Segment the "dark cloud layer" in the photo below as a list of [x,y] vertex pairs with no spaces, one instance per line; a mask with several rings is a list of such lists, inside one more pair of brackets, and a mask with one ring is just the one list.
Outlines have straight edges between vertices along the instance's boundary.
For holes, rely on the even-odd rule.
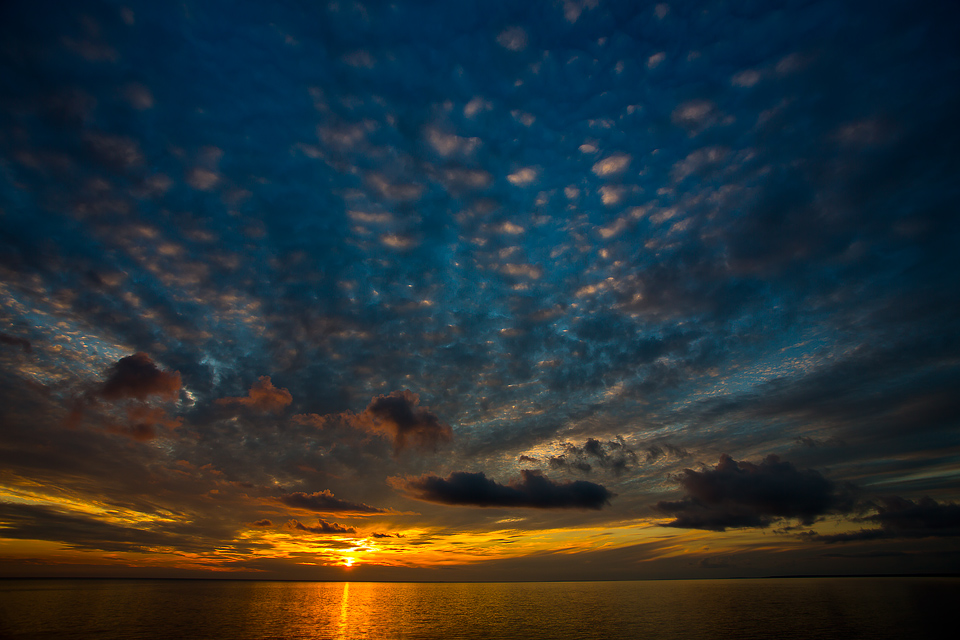
[[325,513],[349,513],[364,514],[385,513],[385,510],[360,503],[354,503],[336,498],[329,489],[309,494],[302,492],[295,492],[278,497],[280,501],[287,506]]
[[939,502],[929,497],[924,497],[916,501],[894,496],[881,497],[869,506],[876,508],[876,513],[859,520],[872,524],[879,525],[879,528],[863,529],[858,531],[833,534],[813,534],[809,537],[829,543],[884,539],[937,537],[960,537],[960,504],[949,502]]
[[728,528],[765,527],[778,519],[795,518],[805,524],[812,524],[818,516],[833,512],[849,512],[853,506],[852,497],[815,470],[797,470],[793,465],[771,454],[758,464],[742,461],[738,462],[724,453],[714,468],[697,471],[685,469],[678,480],[688,496],[679,501],[660,501],[656,508],[677,518],[664,526],[724,531]]
[[417,499],[451,505],[462,505],[486,507],[525,507],[543,509],[599,509],[606,505],[615,494],[600,485],[585,481],[556,483],[537,471],[522,470],[520,478],[504,486],[486,477],[484,473],[454,472],[445,479],[431,475],[407,481],[402,486]]
[[313,526],[308,526],[303,524],[297,520],[292,520],[285,524],[284,528],[294,531],[319,534],[327,534],[331,533],[338,534],[356,534],[356,529],[352,527],[348,527],[335,522],[333,523],[318,519],[317,524]]
[[10,335],[4,333],[0,333],[0,344],[3,344],[16,347],[20,347],[24,353],[32,353],[32,344],[28,339]]

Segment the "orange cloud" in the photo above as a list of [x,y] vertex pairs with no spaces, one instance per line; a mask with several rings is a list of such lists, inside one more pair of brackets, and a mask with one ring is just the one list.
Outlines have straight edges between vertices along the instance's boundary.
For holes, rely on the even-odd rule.
[[273,385],[270,376],[262,376],[250,389],[247,397],[235,397],[219,399],[217,403],[223,405],[230,405],[234,404],[245,406],[262,413],[270,412],[275,413],[279,412],[292,403],[292,394],[285,388],[278,388]]

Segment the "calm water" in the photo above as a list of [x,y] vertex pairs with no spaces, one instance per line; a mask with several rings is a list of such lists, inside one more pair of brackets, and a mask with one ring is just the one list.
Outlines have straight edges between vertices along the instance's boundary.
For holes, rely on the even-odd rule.
[[448,639],[453,638],[652,638],[871,638],[935,637],[960,603],[960,578],[808,578],[800,579],[560,583],[440,584],[406,583],[331,583],[111,580],[0,580],[0,638],[114,639],[195,638],[219,639],[368,638]]

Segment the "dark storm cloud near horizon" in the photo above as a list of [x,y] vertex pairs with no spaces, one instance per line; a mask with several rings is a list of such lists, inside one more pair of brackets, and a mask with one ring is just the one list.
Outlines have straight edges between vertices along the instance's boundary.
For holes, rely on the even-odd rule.
[[659,501],[656,506],[657,510],[676,517],[673,521],[663,525],[669,527],[723,531],[729,528],[767,527],[776,520],[794,519],[808,526],[821,516],[831,513],[847,514],[855,508],[854,487],[840,487],[814,470],[800,470],[772,453],[758,464],[735,460],[724,453],[713,469],[698,471],[685,468],[677,480],[687,494],[681,501]]
[[801,534],[811,539],[828,543],[849,542],[869,540],[908,538],[953,537],[960,537],[960,504],[952,502],[939,502],[927,496],[915,501],[897,496],[882,496],[868,505],[877,512],[857,520],[872,525],[879,525],[879,528],[862,528],[856,531],[833,534],[821,534],[813,533]]
[[[955,3],[803,2],[774,7],[733,2],[369,3],[157,3],[85,0],[75,3],[5,3],[0,12],[0,394],[0,487],[26,500],[38,485],[142,513],[214,514],[212,538],[313,511],[386,517],[417,505],[390,478],[420,478],[419,495],[455,500],[588,503],[612,524],[661,502],[677,524],[711,530],[804,522],[852,545],[882,539],[919,553],[922,530],[950,531],[960,444],[956,393],[960,380],[959,200],[960,49],[952,27],[960,22]],[[0,521],[17,539],[62,527],[80,541],[101,537],[132,548],[123,529],[95,530],[96,515],[34,507]],[[873,511],[847,510],[845,483],[869,488]],[[483,527],[478,510],[440,510],[458,525]],[[580,478],[602,480],[587,498],[568,493]],[[828,533],[819,525],[828,513],[845,523],[846,532]],[[532,465],[551,473],[501,485]],[[725,454],[719,465],[694,471],[684,467]],[[687,497],[671,498],[676,473]]]
[[486,477],[483,472],[453,472],[446,479],[431,475],[402,482],[401,487],[419,500],[457,506],[498,507],[523,507],[541,509],[600,509],[616,495],[601,485],[581,480],[559,483],[552,481],[539,471],[521,470],[521,479],[510,481],[506,486]]

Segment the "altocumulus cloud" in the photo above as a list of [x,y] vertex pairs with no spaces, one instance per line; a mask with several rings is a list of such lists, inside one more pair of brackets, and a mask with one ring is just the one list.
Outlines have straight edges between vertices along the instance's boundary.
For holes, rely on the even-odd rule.
[[428,475],[402,483],[402,487],[414,497],[424,501],[452,505],[464,505],[486,507],[524,507],[546,509],[562,509],[567,508],[599,510],[616,495],[600,484],[584,481],[560,483],[553,482],[538,471],[523,470],[521,479],[502,485],[486,477],[484,473],[454,472],[444,479],[434,475]]
[[684,470],[679,480],[688,495],[680,501],[662,501],[657,504],[657,510],[676,516],[674,520],[664,526],[721,531],[728,528],[765,527],[777,519],[794,518],[805,524],[811,524],[818,516],[833,512],[850,512],[854,502],[846,490],[839,490],[835,484],[814,470],[798,470],[790,463],[771,454],[758,464],[742,461],[738,462],[724,453],[715,467],[701,471]]

